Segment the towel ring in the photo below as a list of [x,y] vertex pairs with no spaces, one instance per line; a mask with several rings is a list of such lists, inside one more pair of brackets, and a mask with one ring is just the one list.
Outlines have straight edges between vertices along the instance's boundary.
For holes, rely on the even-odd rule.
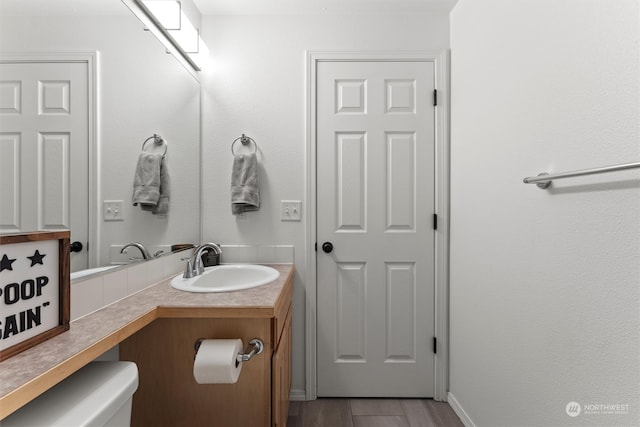
[[153,139],[155,144],[159,146],[164,145],[165,149],[162,157],[166,156],[168,148],[168,145],[164,139],[160,136],[156,134],[154,134],[154,135],[148,138],[143,142],[142,147],[142,151],[145,151],[145,147],[146,143],[152,139]]
[[237,138],[232,142],[231,149],[232,154],[235,155],[234,148],[235,143],[236,143],[239,139],[243,146],[247,146],[248,145],[252,142],[254,145],[254,149],[253,153],[257,153],[257,144],[252,138],[247,136],[243,133],[242,136]]

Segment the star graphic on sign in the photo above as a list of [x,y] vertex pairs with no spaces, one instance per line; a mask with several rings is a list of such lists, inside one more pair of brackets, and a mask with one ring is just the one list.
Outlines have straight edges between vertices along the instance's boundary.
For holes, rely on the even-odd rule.
[[7,255],[5,253],[0,261],[0,272],[6,269],[9,270],[13,271],[12,264],[16,259],[9,259]]
[[32,267],[37,264],[39,264],[43,265],[43,258],[47,255],[45,254],[41,254],[40,255],[39,250],[36,250],[33,256],[27,257],[28,258],[31,260],[31,267]]

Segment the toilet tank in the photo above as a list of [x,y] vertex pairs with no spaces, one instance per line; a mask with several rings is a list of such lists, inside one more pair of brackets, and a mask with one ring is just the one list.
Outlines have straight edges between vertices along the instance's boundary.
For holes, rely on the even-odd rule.
[[0,422],[0,427],[72,427],[130,426],[131,410],[132,397],[138,386],[138,370],[134,362],[93,361]]

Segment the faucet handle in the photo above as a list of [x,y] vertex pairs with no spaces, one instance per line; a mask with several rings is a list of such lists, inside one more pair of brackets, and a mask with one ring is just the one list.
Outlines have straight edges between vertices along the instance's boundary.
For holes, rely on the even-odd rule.
[[195,276],[193,266],[191,259],[188,259],[183,275],[183,278],[187,279],[191,278]]

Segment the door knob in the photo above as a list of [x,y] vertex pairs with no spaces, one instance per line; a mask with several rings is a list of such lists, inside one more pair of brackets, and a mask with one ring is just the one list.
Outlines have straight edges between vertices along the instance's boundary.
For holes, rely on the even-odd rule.
[[322,244],[322,250],[326,253],[331,253],[333,250],[333,244],[330,242],[326,242]]
[[80,252],[83,250],[83,246],[81,242],[77,241],[70,243],[70,251],[73,252]]

